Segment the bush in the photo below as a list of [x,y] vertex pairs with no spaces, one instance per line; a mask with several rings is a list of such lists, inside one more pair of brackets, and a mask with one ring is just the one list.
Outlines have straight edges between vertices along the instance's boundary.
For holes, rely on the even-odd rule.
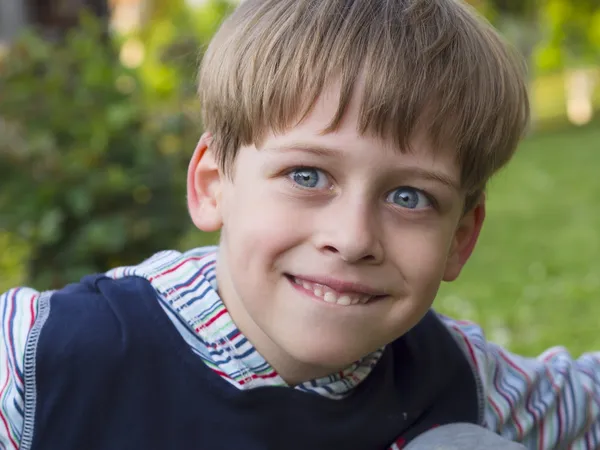
[[30,33],[17,41],[0,65],[0,230],[11,233],[29,244],[26,281],[41,289],[61,286],[85,274],[105,270],[112,266],[137,262],[158,250],[175,247],[189,230],[185,200],[185,179],[188,159],[200,132],[200,125],[191,114],[185,113],[178,98],[160,104],[146,99],[140,73],[121,66],[114,44],[103,39],[100,25],[90,17],[84,17],[81,28],[73,31],[64,44],[49,43]]

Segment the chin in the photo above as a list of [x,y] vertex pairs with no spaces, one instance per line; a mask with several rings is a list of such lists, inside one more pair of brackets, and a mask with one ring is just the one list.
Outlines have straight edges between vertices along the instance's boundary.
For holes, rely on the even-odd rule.
[[374,351],[379,347],[369,349],[358,346],[349,345],[347,340],[334,341],[318,339],[307,339],[303,340],[298,340],[287,347],[287,353],[297,361],[308,366],[322,367],[332,373],[344,369],[363,357]]

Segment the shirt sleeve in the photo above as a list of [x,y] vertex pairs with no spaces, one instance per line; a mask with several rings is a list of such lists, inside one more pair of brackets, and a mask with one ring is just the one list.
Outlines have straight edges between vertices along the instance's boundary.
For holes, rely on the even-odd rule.
[[0,295],[0,450],[15,450],[19,448],[23,426],[24,410],[24,397],[23,370],[26,342],[37,314],[39,293],[29,288],[17,288]]
[[585,354],[575,360],[564,347],[556,347],[548,350],[536,358],[527,358],[510,353],[501,347],[487,341],[481,328],[473,323],[453,320],[440,315],[441,319],[450,330],[472,363],[482,385],[486,402],[485,415],[485,424],[488,428],[509,439],[523,443],[528,449],[555,449],[590,450],[600,448],[600,352]]

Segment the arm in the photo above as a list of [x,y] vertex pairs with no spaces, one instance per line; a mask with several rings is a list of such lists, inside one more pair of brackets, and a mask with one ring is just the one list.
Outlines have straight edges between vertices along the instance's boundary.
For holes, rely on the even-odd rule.
[[23,373],[24,355],[26,341],[37,314],[38,292],[27,288],[17,288],[0,295],[0,450],[15,450],[19,448],[23,424],[23,414],[24,394],[22,374]]
[[563,347],[552,348],[536,358],[527,358],[512,354],[499,346],[487,341],[481,328],[475,324],[453,320],[442,316],[442,320],[448,327],[471,361],[482,383],[486,402],[485,425],[490,429],[514,441],[522,442],[527,448],[543,450],[561,448],[593,450],[600,447],[600,352],[586,354],[575,360]]

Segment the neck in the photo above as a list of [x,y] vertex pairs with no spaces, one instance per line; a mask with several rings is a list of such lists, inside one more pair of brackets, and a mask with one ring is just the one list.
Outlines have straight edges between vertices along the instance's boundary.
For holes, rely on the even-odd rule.
[[293,387],[309,381],[319,379],[340,371],[346,368],[327,367],[299,362],[291,357],[283,351],[266,336],[266,340],[257,340],[257,342],[251,341],[255,348],[286,383],[289,386]]

